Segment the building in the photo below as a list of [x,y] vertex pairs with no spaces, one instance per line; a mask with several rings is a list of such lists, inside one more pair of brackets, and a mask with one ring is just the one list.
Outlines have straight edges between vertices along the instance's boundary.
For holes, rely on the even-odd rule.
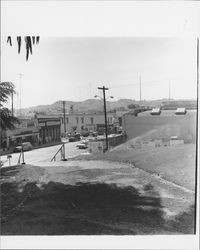
[[39,144],[46,144],[54,142],[59,142],[61,139],[61,118],[59,117],[47,115],[36,115],[35,118],[37,119],[39,132]]
[[166,101],[162,103],[162,109],[171,110],[177,110],[175,109],[184,107],[187,109],[197,109],[197,100],[169,100],[171,101]]
[[4,148],[6,145],[6,148],[11,148],[16,146],[23,142],[27,142],[25,141],[32,142],[30,143],[34,146],[38,145],[39,141],[39,131],[37,119],[33,118],[19,118],[19,124],[15,124],[15,129],[6,131],[6,135],[5,137],[6,143],[4,143]]
[[161,110],[161,113],[157,115],[151,115],[151,111],[147,111],[139,113],[137,117],[130,114],[125,114],[123,117],[123,130],[126,131],[129,140],[130,139],[135,138],[139,136],[145,135],[145,139],[149,140],[150,139],[156,139],[159,137],[164,137],[169,139],[172,136],[178,136],[179,140],[184,140],[185,143],[195,143],[196,139],[196,128],[197,114],[196,110],[189,110],[184,114],[176,114],[176,110]]
[[[75,131],[78,133],[82,133],[83,131],[96,132],[100,131],[105,129],[105,117],[103,112],[95,112],[91,113],[74,113],[66,114],[65,117],[65,125],[63,116],[60,115],[61,121],[62,119],[61,126],[61,133],[65,133],[65,127],[66,125],[66,133],[70,133]],[[117,120],[116,113],[114,112],[107,112],[107,121],[108,129],[110,130],[114,127],[114,123],[115,125]]]

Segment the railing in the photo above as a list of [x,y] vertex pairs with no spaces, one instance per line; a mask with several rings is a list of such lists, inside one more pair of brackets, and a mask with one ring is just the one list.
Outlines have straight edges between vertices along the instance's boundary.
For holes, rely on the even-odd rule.
[[63,161],[67,161],[67,159],[65,157],[65,143],[63,143],[63,144],[56,153],[51,160],[52,162],[53,160],[56,161],[56,157],[60,151],[61,155],[61,160]]

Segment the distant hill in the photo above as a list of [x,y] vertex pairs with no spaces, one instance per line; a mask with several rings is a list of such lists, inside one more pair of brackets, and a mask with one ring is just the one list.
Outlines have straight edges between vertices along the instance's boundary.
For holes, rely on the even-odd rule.
[[[98,99],[90,99],[79,102],[69,101],[66,101],[65,107],[66,109],[66,113],[70,113],[70,109],[73,105],[73,111],[76,112],[86,112],[99,111],[103,111],[103,101]],[[164,102],[168,101],[168,99],[164,99],[148,101],[143,100],[141,102],[130,99],[121,99],[117,101],[107,101],[106,103],[107,107],[107,111],[114,110],[128,110],[128,105],[133,104],[139,104],[144,106],[155,107],[161,106]],[[34,115],[35,112],[39,113],[50,114],[62,113],[63,111],[63,106],[62,101],[58,101],[50,105],[40,105],[22,109],[21,111],[21,115],[24,116],[30,116]],[[16,115],[19,115],[19,110],[16,110]],[[184,100],[189,102],[195,100]]]
[[[76,112],[84,112],[99,111],[103,111],[103,101],[98,99],[90,99],[80,102],[68,101],[67,100],[65,105],[66,111],[66,113],[70,112],[70,109],[72,105],[73,107],[73,111]],[[28,116],[34,114],[35,112],[49,114],[61,113],[63,109],[63,106],[62,101],[58,101],[50,105],[40,105],[27,108],[21,109],[21,112],[22,116]],[[120,99],[122,100],[114,101],[108,101],[106,102],[107,106],[107,110],[119,109],[127,109],[128,104],[134,103],[134,100],[128,99]],[[19,114],[19,110],[16,110],[16,114]]]

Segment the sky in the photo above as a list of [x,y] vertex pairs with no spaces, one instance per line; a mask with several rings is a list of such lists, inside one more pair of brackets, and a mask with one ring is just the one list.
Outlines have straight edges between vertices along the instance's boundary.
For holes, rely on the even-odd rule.
[[[10,81],[15,84],[17,93],[14,98],[14,102],[15,108],[22,108],[39,105],[51,104],[59,100],[81,101],[92,98],[96,95],[102,96],[102,92],[96,88],[104,85],[110,89],[106,92],[107,96],[113,96],[115,101],[122,98],[126,98],[139,100],[140,96],[140,87],[139,83],[141,77],[141,98],[147,100],[152,100],[164,98],[185,99],[191,99],[196,98],[196,40],[191,38],[159,37],[76,37],[44,37],[42,36],[38,45],[33,46],[33,54],[26,63],[25,54],[25,48],[23,43],[21,55],[17,53],[17,46],[15,37],[11,48],[6,42],[6,37],[2,37],[1,52],[1,81]],[[21,81],[19,74],[22,74]]]

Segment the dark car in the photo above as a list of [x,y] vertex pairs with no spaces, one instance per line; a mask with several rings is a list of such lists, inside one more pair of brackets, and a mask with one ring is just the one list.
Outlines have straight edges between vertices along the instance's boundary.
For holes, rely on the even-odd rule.
[[22,144],[17,146],[17,147],[14,148],[13,152],[21,152],[23,146],[23,151],[28,151],[33,149],[33,147],[30,142],[25,142],[23,143]]
[[71,142],[80,141],[81,137],[80,138],[80,134],[76,134],[69,136],[69,142]]

